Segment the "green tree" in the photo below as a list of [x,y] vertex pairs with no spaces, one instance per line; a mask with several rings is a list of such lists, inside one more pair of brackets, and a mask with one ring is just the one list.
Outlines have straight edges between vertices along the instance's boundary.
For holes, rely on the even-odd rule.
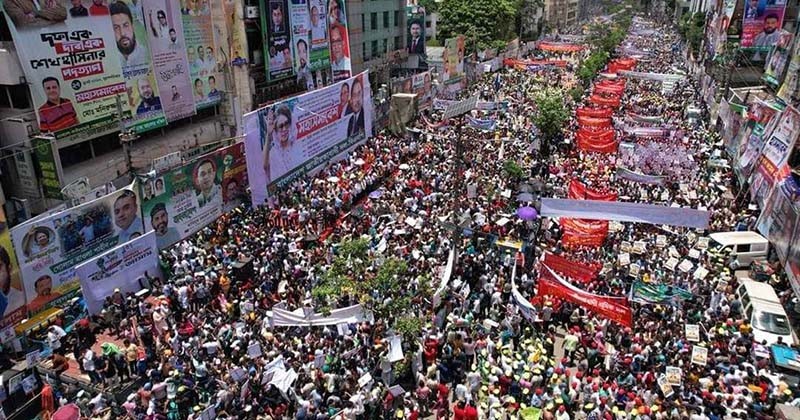
[[449,38],[461,34],[465,35],[470,44],[476,43],[479,50],[492,46],[492,41],[503,41],[512,39],[517,36],[517,17],[522,4],[522,0],[444,0],[439,6],[440,19],[437,25],[437,31],[442,38]]
[[570,116],[565,105],[563,90],[551,88],[539,92],[534,98],[537,108],[533,121],[542,136],[543,146],[554,140],[559,139],[562,135],[563,128]]

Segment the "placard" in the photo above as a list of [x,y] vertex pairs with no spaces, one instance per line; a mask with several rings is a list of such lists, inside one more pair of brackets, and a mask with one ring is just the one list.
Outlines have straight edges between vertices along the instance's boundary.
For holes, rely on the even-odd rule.
[[626,241],[622,241],[620,245],[620,250],[623,252],[631,252],[632,248],[632,246],[630,242]]
[[373,379],[370,373],[368,372],[361,376],[358,380],[358,384],[361,389],[363,387],[370,383]]
[[694,267],[692,262],[686,259],[684,259],[680,264],[678,267],[681,272],[688,273]]
[[698,280],[702,280],[706,278],[706,277],[709,273],[709,270],[699,265],[693,274],[693,278]]
[[666,235],[657,235],[656,240],[656,246],[660,248],[662,248],[666,246],[667,244],[667,239]]
[[664,375],[660,376],[657,381],[660,389],[664,395],[665,399],[671,397],[674,393],[674,391],[671,384],[669,383]]
[[261,346],[259,342],[255,342],[251,344],[250,344],[247,349],[247,353],[249,357],[254,359],[261,356],[262,355],[262,351]]
[[641,267],[637,264],[631,264],[629,268],[629,275],[633,277],[638,277],[641,270]]
[[689,250],[688,256],[691,258],[696,260],[699,259],[700,255],[700,251],[697,249],[693,248]]
[[39,349],[31,352],[27,353],[25,357],[27,365],[28,368],[32,368],[41,361],[41,357]]
[[621,266],[625,266],[629,264],[630,262],[630,255],[627,253],[621,253],[623,254],[619,254],[618,258],[620,267]]
[[696,247],[700,249],[707,249],[709,244],[709,237],[700,237],[697,242]]
[[672,257],[665,263],[665,267],[670,270],[673,271],[674,271],[679,262],[680,261],[676,258]]
[[700,329],[699,324],[685,324],[685,336],[687,341],[694,342],[700,342]]
[[707,365],[708,357],[708,348],[700,346],[694,345],[692,349],[691,362],[692,364],[696,364],[700,365],[705,366]]
[[633,252],[637,254],[644,254],[646,251],[646,243],[643,241],[635,241],[633,245]]
[[665,376],[668,383],[672,385],[680,386],[682,382],[682,369],[678,367],[670,366],[666,366],[666,374]]

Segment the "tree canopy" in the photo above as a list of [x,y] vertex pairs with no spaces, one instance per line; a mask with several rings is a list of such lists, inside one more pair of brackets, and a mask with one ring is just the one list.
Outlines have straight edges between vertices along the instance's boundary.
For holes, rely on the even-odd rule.
[[441,18],[437,24],[437,31],[442,38],[449,38],[461,34],[465,35],[469,44],[477,43],[477,47],[481,49],[493,46],[499,41],[511,40],[517,35],[517,17],[522,4],[522,0],[445,0],[437,7]]
[[541,134],[543,139],[548,142],[559,138],[562,134],[562,130],[570,115],[564,103],[564,95],[562,90],[552,88],[541,91],[536,95],[535,100],[537,111],[534,117],[534,123]]

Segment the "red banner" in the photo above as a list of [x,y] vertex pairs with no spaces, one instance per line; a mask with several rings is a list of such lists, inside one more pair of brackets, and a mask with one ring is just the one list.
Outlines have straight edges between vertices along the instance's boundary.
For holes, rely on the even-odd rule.
[[615,139],[615,133],[610,130],[601,130],[593,131],[582,128],[576,133],[577,144],[579,148],[586,151],[602,153],[615,153],[618,145]]
[[571,279],[585,283],[595,279],[599,272],[599,269],[579,262],[570,260],[564,257],[549,253],[546,253],[544,263],[547,266]]
[[596,84],[593,90],[596,93],[603,93],[617,95],[621,95],[624,91],[625,87],[623,86],[619,87],[615,86],[608,86]]
[[580,45],[572,44],[554,43],[543,41],[538,44],[538,49],[545,51],[564,52],[575,52],[583,50],[585,47]]
[[608,221],[589,220],[579,219],[561,218],[560,222],[562,233],[562,241],[565,245],[578,246],[592,246],[597,247],[602,245],[608,234]]
[[619,97],[607,97],[596,94],[594,94],[590,97],[590,101],[595,104],[601,106],[606,106],[616,108],[620,106],[620,101]]
[[582,126],[594,128],[611,128],[611,118],[598,118],[582,116],[578,116],[577,119],[579,125]]
[[636,63],[636,60],[632,58],[625,58],[621,59],[612,60],[608,65],[607,73],[615,74],[621,70],[625,70],[629,71],[633,69]]
[[619,195],[615,192],[601,192],[589,189],[581,182],[576,179],[572,179],[570,182],[568,192],[568,197],[572,199],[579,199],[603,201],[616,201]]
[[546,266],[544,266],[538,281],[538,295],[550,295],[573,303],[581,306],[598,315],[602,316],[631,329],[633,324],[632,317],[632,310],[626,297],[615,297],[599,295],[584,291],[567,282]]
[[606,108],[578,107],[575,114],[579,117],[607,118],[611,117],[613,113],[612,109]]

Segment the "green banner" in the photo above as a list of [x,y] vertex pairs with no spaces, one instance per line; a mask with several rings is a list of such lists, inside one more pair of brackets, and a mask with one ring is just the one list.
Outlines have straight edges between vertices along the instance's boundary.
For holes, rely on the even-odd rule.
[[44,196],[47,198],[62,199],[61,188],[61,183],[59,178],[51,141],[45,138],[34,138],[32,141],[34,148],[35,155],[37,158],[42,178],[41,183],[43,187]]
[[655,284],[645,283],[641,281],[635,281],[632,287],[632,301],[644,304],[671,304],[675,298],[685,300],[689,299],[693,296],[689,291],[676,287],[663,284]]

